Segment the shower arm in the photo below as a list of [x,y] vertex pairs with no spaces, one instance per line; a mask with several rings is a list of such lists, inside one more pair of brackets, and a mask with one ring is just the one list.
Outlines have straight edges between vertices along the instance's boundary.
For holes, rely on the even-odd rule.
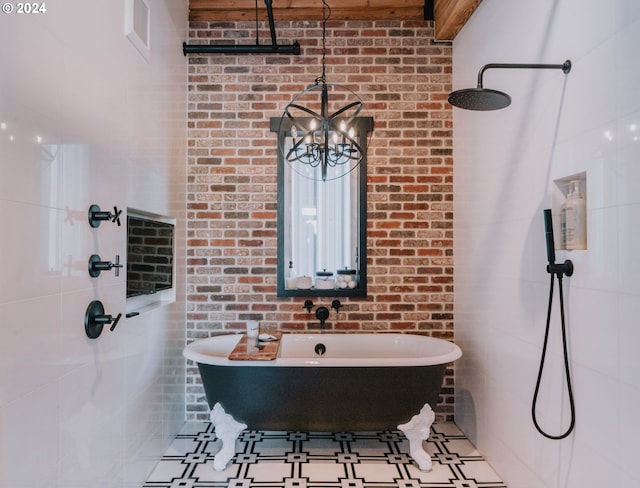
[[479,70],[478,77],[478,88],[483,88],[483,82],[482,80],[484,72],[489,69],[561,69],[566,74],[570,72],[571,68],[571,61],[567,60],[562,64],[529,64],[507,63],[490,63],[485,65]]

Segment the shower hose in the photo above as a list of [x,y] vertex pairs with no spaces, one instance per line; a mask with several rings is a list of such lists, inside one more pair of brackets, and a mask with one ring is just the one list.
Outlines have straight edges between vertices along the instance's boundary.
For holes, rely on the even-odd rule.
[[570,408],[570,424],[566,431],[559,435],[553,435],[546,432],[541,428],[537,420],[536,411],[536,407],[541,380],[546,358],[550,327],[554,288],[554,284],[556,273],[550,271],[550,278],[551,276],[548,308],[544,341],[540,361],[540,365],[532,403],[532,417],[534,425],[540,434],[549,439],[558,440],[566,438],[572,431],[575,425],[575,409],[569,364],[566,330],[564,311],[564,305],[562,279],[562,273],[557,273],[559,290],[560,311],[565,375]]

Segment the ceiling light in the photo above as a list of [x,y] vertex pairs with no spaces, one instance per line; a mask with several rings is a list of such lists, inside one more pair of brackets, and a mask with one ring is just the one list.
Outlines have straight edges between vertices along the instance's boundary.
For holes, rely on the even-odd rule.
[[324,181],[341,177],[355,169],[366,155],[366,144],[363,148],[355,120],[364,108],[364,104],[354,92],[344,86],[327,83],[325,71],[326,57],[326,23],[330,16],[330,8],[325,0],[322,0],[322,75],[315,80],[315,84],[296,95],[286,107],[280,121],[280,131],[286,130],[289,137],[280,137],[280,150],[285,160],[294,170],[307,177]]

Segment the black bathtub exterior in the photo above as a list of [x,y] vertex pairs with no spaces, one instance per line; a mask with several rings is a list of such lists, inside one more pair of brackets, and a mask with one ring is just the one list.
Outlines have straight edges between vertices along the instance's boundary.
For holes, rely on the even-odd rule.
[[429,366],[365,367],[323,367],[303,366],[299,367],[279,366],[274,367],[254,366],[212,365],[198,364],[209,407],[218,403],[239,422],[243,422],[252,430],[327,432],[395,430],[398,424],[409,421],[427,403],[434,408],[437,404],[447,364]]

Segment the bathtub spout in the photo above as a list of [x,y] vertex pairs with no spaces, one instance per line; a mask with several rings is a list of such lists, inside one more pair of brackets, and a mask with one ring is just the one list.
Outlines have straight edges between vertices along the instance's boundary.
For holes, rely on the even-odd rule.
[[325,326],[326,319],[329,317],[330,313],[328,308],[323,306],[316,308],[315,316],[320,322],[321,329],[324,330]]

